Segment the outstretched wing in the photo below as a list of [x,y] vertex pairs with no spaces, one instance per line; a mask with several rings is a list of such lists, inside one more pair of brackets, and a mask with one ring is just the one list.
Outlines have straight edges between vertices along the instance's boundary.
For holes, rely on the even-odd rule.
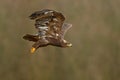
[[44,9],[40,11],[37,11],[33,13],[28,17],[32,20],[40,19],[53,15],[53,11],[55,10]]
[[42,27],[44,27],[39,29],[44,29],[46,26],[48,29],[46,32],[46,36],[59,36],[59,34],[62,28],[62,26],[64,22],[65,18],[62,13],[52,10],[46,9],[43,10],[34,12],[34,13],[29,16],[30,18],[31,19],[36,21],[35,26],[37,27],[35,28]]
[[66,19],[65,18],[62,13],[52,10],[48,9],[44,9],[40,11],[37,11],[31,14],[29,17],[31,20],[35,20],[39,19],[48,18],[49,17],[54,18],[54,17],[58,19],[58,21],[62,22]]
[[64,38],[64,36],[67,31],[72,27],[72,24],[64,23],[60,32],[60,36],[63,40]]

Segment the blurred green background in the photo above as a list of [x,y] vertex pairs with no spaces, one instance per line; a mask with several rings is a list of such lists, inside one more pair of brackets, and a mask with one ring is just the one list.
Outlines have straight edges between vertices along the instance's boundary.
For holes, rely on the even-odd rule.
[[[0,41],[0,80],[120,80],[120,0],[1,0],[0,3]],[[29,49],[31,48],[32,42],[26,41],[22,39],[23,35],[28,34],[26,33],[34,34],[38,31],[34,28],[34,21],[29,20],[28,16],[35,11],[37,11],[46,8],[56,10],[62,12],[66,17],[66,22],[74,24],[73,25],[73,26],[68,32],[65,37],[66,40],[70,41],[73,45],[73,47],[67,48],[59,48],[51,46],[50,46],[43,48],[38,49],[35,53],[36,54],[30,54]]]

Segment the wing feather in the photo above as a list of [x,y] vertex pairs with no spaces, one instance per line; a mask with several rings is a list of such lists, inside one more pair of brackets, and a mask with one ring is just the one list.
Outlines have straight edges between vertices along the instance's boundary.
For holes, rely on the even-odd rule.
[[64,22],[65,18],[63,14],[59,12],[52,10],[46,9],[42,9],[44,10],[34,12],[34,13],[29,16],[31,18],[29,19],[36,20],[35,25],[35,27],[39,30],[43,28],[38,28],[43,26],[41,25],[44,25],[48,27],[48,30],[46,32],[46,36],[54,36],[54,37],[59,34],[62,28],[62,26]]
[[[44,9],[40,11],[37,11],[31,14],[29,17],[32,21],[33,20],[40,18],[38,19],[42,18],[47,17],[52,15],[52,12],[55,10]],[[47,15],[47,13],[48,13],[48,14]]]
[[41,25],[46,24],[44,25],[48,27],[48,30],[46,32],[46,37],[49,36],[55,36],[53,37],[58,36],[60,36],[58,37],[64,38],[65,33],[69,30],[68,29],[72,27],[72,25],[67,23],[64,23],[65,19],[65,17],[62,13],[52,10],[46,9],[42,9],[44,10],[34,12],[34,13],[30,15],[30,19],[36,20],[36,22],[35,26],[38,27]]
[[64,23],[60,32],[61,39],[62,38],[64,38],[64,36],[68,30],[72,27],[72,24]]

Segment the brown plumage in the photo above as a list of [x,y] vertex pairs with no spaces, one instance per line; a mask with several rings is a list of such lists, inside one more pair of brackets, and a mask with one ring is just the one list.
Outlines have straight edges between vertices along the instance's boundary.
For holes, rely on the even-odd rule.
[[38,34],[36,35],[32,35],[28,34],[23,37],[26,41],[27,40],[35,42],[32,47],[31,52],[33,52],[40,47],[44,47],[50,45],[56,46],[59,47],[68,47],[72,46],[72,44],[68,42],[65,39],[64,41],[64,36],[67,31],[71,26],[72,28],[72,25],[67,23],[64,23],[65,18],[62,13],[52,10],[46,9],[42,9],[44,10],[34,12],[34,13],[29,16],[31,20],[35,20],[35,27],[38,31]]
[[46,42],[42,39],[37,36],[28,34],[26,34],[23,38],[26,40],[35,42],[35,45],[34,43],[32,47],[35,47],[36,49],[40,47],[44,47],[50,45],[51,45],[59,47],[68,47],[72,46],[72,44],[64,40],[59,40],[52,37],[45,37],[45,39],[49,42]]

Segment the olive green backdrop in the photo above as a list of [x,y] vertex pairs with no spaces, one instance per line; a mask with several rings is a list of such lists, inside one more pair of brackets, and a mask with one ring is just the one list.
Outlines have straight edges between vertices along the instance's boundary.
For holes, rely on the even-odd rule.
[[[1,0],[0,3],[0,80],[120,80],[120,0]],[[38,49],[35,53],[36,54],[30,54],[29,49],[31,48],[32,42],[26,41],[22,39],[22,36],[27,33],[34,34],[38,31],[34,28],[34,21],[29,20],[28,16],[35,11],[37,11],[43,9],[46,8],[56,10],[62,12],[66,17],[66,22],[72,23],[73,27],[69,30],[65,37],[66,40],[70,41],[73,45],[73,47],[67,48],[59,48],[50,46],[43,48]]]

